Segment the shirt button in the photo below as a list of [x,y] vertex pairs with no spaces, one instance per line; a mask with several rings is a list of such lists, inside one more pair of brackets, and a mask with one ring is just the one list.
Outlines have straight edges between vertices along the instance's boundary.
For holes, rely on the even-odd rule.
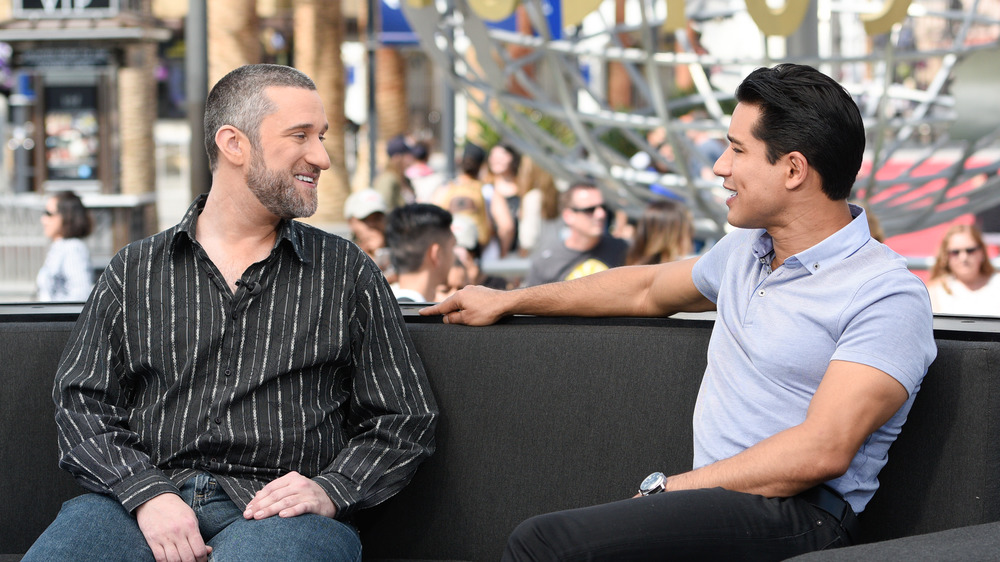
[[224,373],[226,376],[230,376],[231,375],[231,371],[230,369],[226,369],[224,372]]
[[207,275],[209,279],[213,279],[214,277],[214,273],[210,272],[209,271]]
[[818,263],[814,263],[813,266],[814,270],[818,270],[820,268],[820,264]]
[[765,292],[764,290],[760,290],[758,294],[762,297],[765,296]]
[[233,312],[232,314],[232,318],[235,320],[239,319],[238,318],[238,314],[237,312]]
[[214,420],[215,423],[217,424],[221,424],[222,422],[222,418],[220,417],[216,417]]

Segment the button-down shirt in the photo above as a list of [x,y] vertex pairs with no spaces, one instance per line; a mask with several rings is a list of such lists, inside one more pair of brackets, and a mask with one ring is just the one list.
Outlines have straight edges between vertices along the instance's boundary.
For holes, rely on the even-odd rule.
[[246,269],[234,293],[195,237],[195,225],[205,200],[204,195],[191,206],[180,225],[125,247],[111,261],[82,312],[59,366],[54,392],[62,465],[88,490],[113,495],[130,511],[158,494],[172,492],[199,470],[212,473],[235,503],[245,506],[266,483],[295,470],[321,485],[338,508],[338,519],[387,499],[408,483],[420,461],[432,453],[436,405],[392,293],[376,265],[351,242],[299,222],[282,221],[271,255]]

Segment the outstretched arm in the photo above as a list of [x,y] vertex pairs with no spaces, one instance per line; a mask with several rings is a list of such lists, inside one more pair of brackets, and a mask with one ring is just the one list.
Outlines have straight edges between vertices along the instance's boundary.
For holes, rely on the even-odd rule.
[[693,312],[714,310],[714,304],[699,292],[692,279],[692,269],[698,258],[650,266],[619,267],[578,279],[509,291],[497,291],[478,286],[467,287],[441,303],[421,310],[422,315],[442,314],[446,323],[477,325],[489,325],[507,315],[526,314],[549,316],[642,316],[651,317],[666,316],[679,312]]

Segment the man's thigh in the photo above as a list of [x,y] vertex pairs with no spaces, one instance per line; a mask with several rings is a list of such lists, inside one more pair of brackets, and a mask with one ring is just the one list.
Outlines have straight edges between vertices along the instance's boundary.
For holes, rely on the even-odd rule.
[[351,526],[329,518],[313,514],[305,514],[297,517],[285,518],[275,516],[260,520],[239,520],[230,524],[207,543],[214,548],[211,559],[215,562],[226,562],[252,560],[262,561],[313,560],[355,562],[361,560],[361,543],[356,530]]
[[736,559],[743,560],[778,560],[801,553],[842,544],[839,526],[833,517],[796,498],[771,498],[717,489],[665,493],[533,517],[517,527],[508,542],[503,560],[637,560],[670,558],[676,560]]
[[153,560],[153,556],[134,517],[126,511],[118,501],[107,496],[92,493],[82,495],[65,502],[56,518],[37,540],[22,560],[22,562],[62,560],[87,561],[130,561]]

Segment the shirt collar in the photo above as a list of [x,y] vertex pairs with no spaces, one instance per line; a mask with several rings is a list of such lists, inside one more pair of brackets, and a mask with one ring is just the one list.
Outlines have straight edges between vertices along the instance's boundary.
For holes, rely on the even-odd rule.
[[[786,259],[782,265],[792,268],[803,266],[811,273],[818,273],[827,267],[848,257],[856,252],[871,239],[866,213],[863,208],[856,205],[849,205],[853,220],[845,226],[819,243]],[[767,259],[773,253],[773,238],[764,230],[760,230],[760,235],[752,242],[752,253],[758,259]]]
[[[280,246],[284,241],[291,248],[295,256],[303,263],[309,263],[309,259],[303,249],[303,225],[293,220],[283,219],[279,224],[275,247]],[[201,194],[194,200],[177,226],[171,241],[172,246],[176,246],[179,240],[186,239],[192,243],[196,240],[195,236],[197,219],[203,210],[208,196],[207,194]]]

